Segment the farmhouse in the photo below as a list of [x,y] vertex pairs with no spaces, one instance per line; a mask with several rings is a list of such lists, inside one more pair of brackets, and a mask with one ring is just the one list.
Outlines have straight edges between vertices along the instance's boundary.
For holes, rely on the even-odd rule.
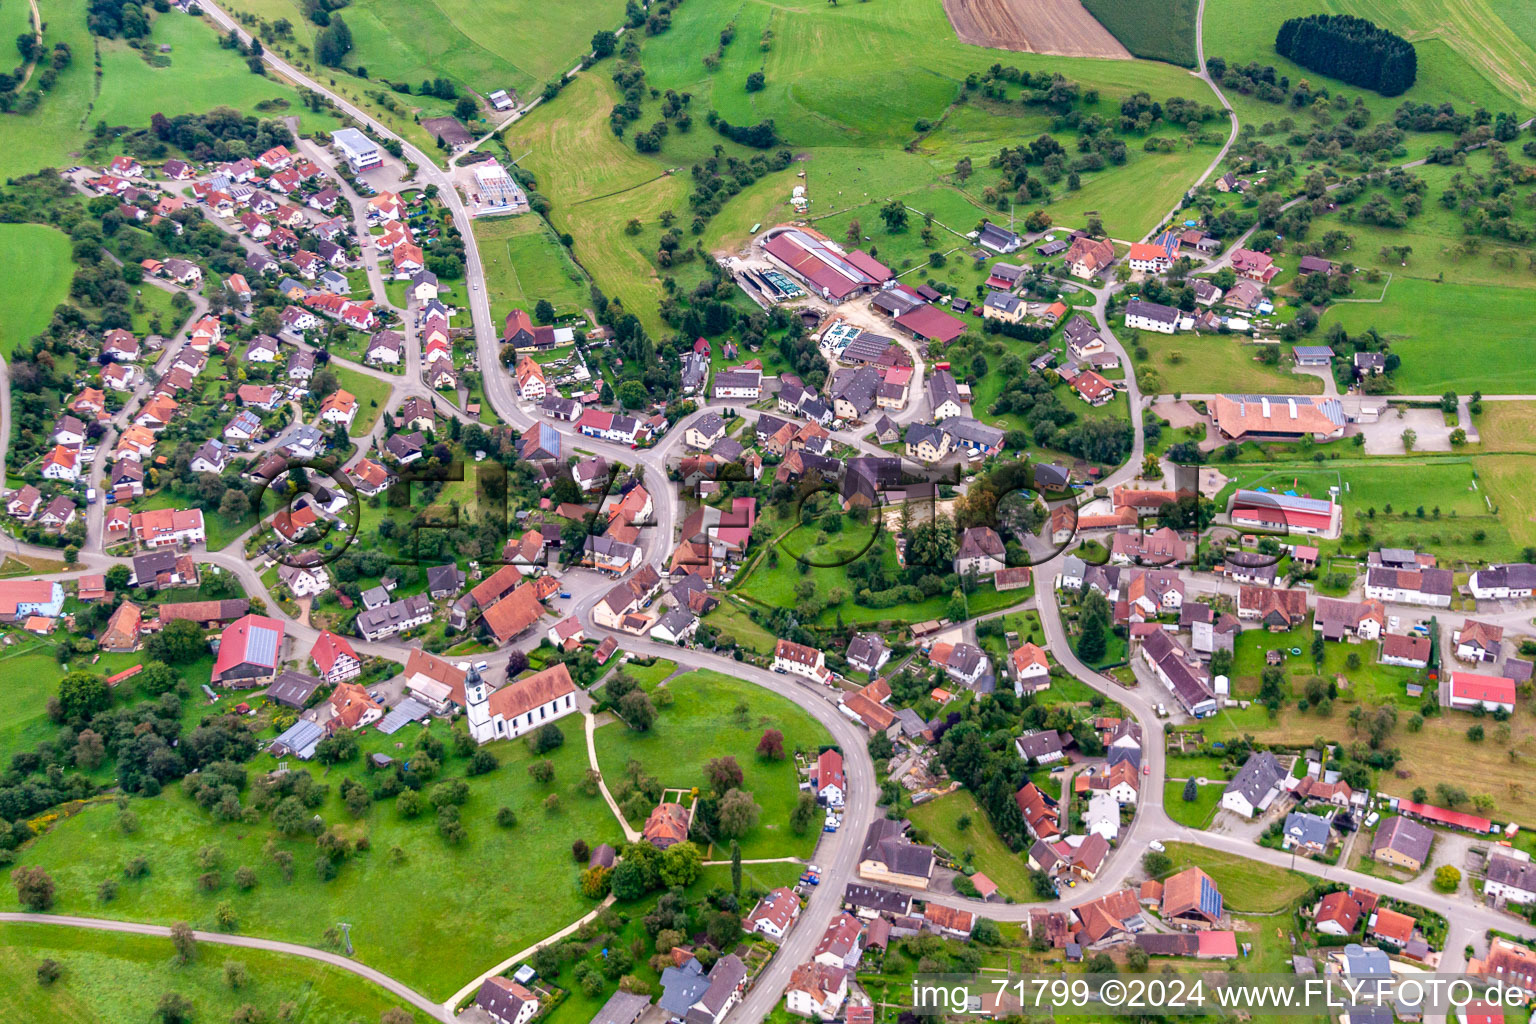
[[242,688],[265,685],[274,679],[281,665],[285,626],[280,620],[253,614],[248,614],[225,627],[220,636],[211,678],[214,684]]
[[1376,860],[1415,872],[1419,871],[1427,861],[1435,834],[1427,827],[1404,816],[1398,815],[1383,819],[1371,843],[1371,856]]
[[1480,600],[1495,599],[1522,599],[1531,597],[1536,590],[1536,565],[1524,563],[1494,565],[1473,573],[1469,581],[1469,589],[1473,597]]
[[1071,275],[1083,279],[1090,279],[1105,270],[1114,260],[1114,248],[1109,242],[1081,236],[1074,240],[1063,257],[1065,263]]
[[1437,607],[1449,607],[1454,589],[1454,575],[1451,570],[1435,568],[1399,569],[1373,565],[1368,568],[1364,594],[1369,598],[1389,603],[1403,603]]

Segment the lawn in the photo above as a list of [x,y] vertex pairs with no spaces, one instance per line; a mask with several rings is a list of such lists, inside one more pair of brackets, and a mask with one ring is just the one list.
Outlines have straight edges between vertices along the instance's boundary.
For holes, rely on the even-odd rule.
[[371,432],[389,397],[391,386],[388,382],[356,370],[333,364],[330,369],[336,374],[342,388],[352,393],[358,402],[358,411],[349,430],[350,437],[362,437]]
[[1197,865],[1209,874],[1222,893],[1224,906],[1230,910],[1254,913],[1269,913],[1285,909],[1310,888],[1311,880],[1302,875],[1233,854],[1211,850],[1187,843],[1171,842],[1165,845],[1175,870]]
[[676,671],[678,666],[676,662],[663,658],[657,658],[649,665],[644,665],[634,662],[627,663],[623,666],[623,670],[638,681],[645,690],[651,690]]
[[1408,277],[1393,277],[1385,302],[1336,304],[1328,309],[1320,329],[1339,323],[1353,335],[1375,326],[1403,362],[1394,376],[1399,393],[1437,395],[1447,390],[1467,393],[1478,389],[1487,394],[1536,393],[1536,361],[1508,358],[1508,354],[1524,343],[1523,325],[1536,294],[1529,288],[1458,283],[1444,284]]
[[[447,998],[475,970],[537,940],[587,912],[593,904],[580,895],[569,848],[577,837],[594,844],[619,840],[619,828],[600,797],[586,797],[579,789],[587,764],[579,720],[570,719],[563,729],[574,738],[549,755],[555,766],[555,781],[547,786],[535,782],[525,770],[531,758],[524,744],[504,741],[489,748],[504,762],[498,771],[468,780],[470,796],[461,810],[468,838],[452,847],[437,835],[430,810],[415,820],[402,819],[390,801],[375,805],[354,823],[336,792],[342,774],[365,775],[359,761],[338,769],[312,768],[332,789],[320,811],[327,821],[369,838],[372,847],[343,864],[335,880],[321,883],[314,869],[314,847],[308,839],[274,841],[294,856],[294,879],[288,883],[262,851],[272,832],[265,822],[217,824],[172,786],[156,798],[133,800],[141,828],[131,836],[119,832],[111,803],[97,804],[64,821],[21,853],[18,864],[44,866],[56,882],[58,912],[167,923],[182,920],[211,931],[217,904],[227,901],[235,908],[242,933],[318,945],[325,930],[341,920],[349,922],[357,959],[386,971],[432,998]],[[107,908],[96,902],[96,885],[140,854],[148,859],[151,873],[141,881],[124,881],[119,897]],[[211,895],[198,889],[198,850],[206,845],[222,849],[225,885]],[[227,880],[239,865],[254,866],[259,882],[250,892],[239,892]],[[395,738],[366,732],[362,749],[400,753]],[[512,806],[521,820],[515,829],[503,830],[493,822],[497,807]],[[442,776],[462,775],[465,761],[450,755]],[[253,762],[256,771],[271,770],[277,763],[264,753]],[[7,885],[0,905],[15,910],[15,892]],[[558,810],[541,806],[551,792],[560,796]],[[430,898],[387,898],[389,893],[430,894]],[[515,869],[506,858],[515,849]]]
[[[1030,870],[1025,858],[1009,849],[992,828],[985,813],[967,790],[959,791],[911,808],[907,815],[913,824],[927,832],[929,841],[942,846],[961,863],[970,865],[997,884],[1002,895],[1017,901],[1037,900],[1030,881]],[[971,824],[963,831],[958,827],[960,816],[968,816]]]
[[187,314],[179,313],[173,306],[173,293],[151,285],[144,285],[138,289],[132,312],[133,316],[132,331],[141,336],[156,332],[166,337],[173,337],[187,318]]
[[[292,1004],[297,1010],[285,1019],[306,1024],[335,1024],[374,1019],[403,1003],[383,989],[338,968],[309,959],[255,949],[240,949],[207,943],[200,944],[195,960],[177,966],[169,938],[100,932],[37,924],[0,924],[0,1019],[15,1021],[49,1021],[64,1024],[150,1020],[163,993],[176,992],[191,1000],[196,1021],[228,1020],[240,1006],[250,1003],[272,1016],[282,1004]],[[37,984],[36,965],[46,957],[62,966],[60,979],[48,987]],[[234,990],[225,982],[225,964],[234,962],[245,966],[250,981]],[[414,1011],[413,1020],[428,1019]]]
[[[1145,393],[1156,383],[1157,392],[1167,394],[1204,394],[1220,392],[1297,394],[1321,394],[1324,383],[1316,377],[1291,373],[1285,368],[1266,365],[1256,358],[1260,348],[1241,336],[1214,334],[1198,335],[1191,333],[1168,336],[1140,332],[1139,341],[1126,340],[1126,346],[1133,354],[1137,343],[1149,349],[1149,358],[1136,363],[1138,381]],[[1157,374],[1155,380],[1141,377],[1147,371]]]
[[[789,856],[809,857],[820,835],[819,831],[800,838],[790,832],[787,819],[799,793],[792,752],[801,748],[813,757],[829,739],[825,729],[791,701],[760,688],[708,670],[699,670],[673,679],[666,685],[674,703],[661,709],[653,728],[642,734],[616,722],[601,727],[595,735],[599,765],[607,779],[619,779],[628,760],[637,759],[665,788],[706,788],[702,766],[714,757],[734,756],[744,772],[743,789],[752,793],[762,810],[758,825],[742,840],[742,856],[748,859]],[[778,762],[761,761],[754,752],[759,739],[768,727],[783,733],[786,758]],[[725,857],[729,851],[716,848],[714,856]],[[746,712],[738,715],[736,707],[745,704]]]
[[589,282],[542,218],[532,214],[514,217],[480,218],[474,221],[474,229],[485,270],[485,284],[494,320],[500,324],[512,309],[520,307],[531,314],[539,299],[546,299],[554,305],[557,315],[577,313],[590,303]]
[[1187,802],[1183,799],[1184,781],[1165,781],[1164,809],[1170,818],[1179,824],[1198,829],[1203,829],[1209,826],[1219,805],[1226,785],[1222,782],[1213,782],[1197,787],[1197,799],[1193,802]]
[[1166,5],[1150,6],[1137,0],[1084,0],[1083,6],[1116,37],[1123,46],[1137,57],[1163,61],[1187,67],[1195,67],[1195,22],[1198,6],[1197,0],[1178,0]]
[[[0,225],[0,261],[9,266],[27,268],[28,288],[15,290],[10,299],[0,310],[0,354],[8,359],[18,344],[28,341],[47,328],[56,306],[66,301],[74,271],[69,237],[57,229],[37,224],[8,223]],[[9,117],[0,124],[9,123]]]

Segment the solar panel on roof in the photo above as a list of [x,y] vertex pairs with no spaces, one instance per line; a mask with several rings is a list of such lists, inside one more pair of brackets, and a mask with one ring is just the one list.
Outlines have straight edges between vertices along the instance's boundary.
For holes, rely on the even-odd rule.
[[387,735],[392,734],[408,724],[426,718],[430,712],[427,707],[411,697],[407,697],[387,713],[377,726],[380,732]]
[[264,666],[275,667],[277,663],[277,649],[279,637],[278,631],[264,626],[253,625],[249,628],[246,649],[246,661]]

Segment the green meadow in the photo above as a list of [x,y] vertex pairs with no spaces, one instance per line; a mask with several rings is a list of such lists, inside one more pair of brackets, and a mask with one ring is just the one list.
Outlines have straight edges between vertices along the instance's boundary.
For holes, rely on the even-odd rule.
[[73,270],[70,242],[66,235],[54,228],[35,224],[0,224],[0,263],[9,267],[26,267],[27,287],[14,289],[9,301],[0,308],[0,354],[9,357],[18,344],[28,341],[47,327],[55,307],[67,299]]
[[[393,1007],[408,1009],[398,998],[349,972],[310,959],[260,950],[202,943],[193,961],[177,965],[171,939],[29,923],[0,925],[0,1018],[12,1021],[48,1021],[64,1024],[151,1020],[163,994],[174,991],[191,1001],[194,1020],[226,1020],[246,1005],[275,1016],[283,1004],[293,1007],[286,1019],[311,1024],[344,1024],[361,1019],[374,1020]],[[47,987],[37,983],[37,964],[46,957],[62,968],[59,979]],[[226,979],[226,964],[243,965],[247,979],[236,989]],[[419,1011],[411,1013],[414,1020],[427,1020]]]

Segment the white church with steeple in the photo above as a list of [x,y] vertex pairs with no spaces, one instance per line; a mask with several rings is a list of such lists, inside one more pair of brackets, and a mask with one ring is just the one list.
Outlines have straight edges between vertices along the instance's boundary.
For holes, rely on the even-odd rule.
[[520,736],[576,711],[576,688],[565,665],[559,664],[491,691],[478,671],[471,666],[465,677],[466,718],[471,736],[480,744]]

